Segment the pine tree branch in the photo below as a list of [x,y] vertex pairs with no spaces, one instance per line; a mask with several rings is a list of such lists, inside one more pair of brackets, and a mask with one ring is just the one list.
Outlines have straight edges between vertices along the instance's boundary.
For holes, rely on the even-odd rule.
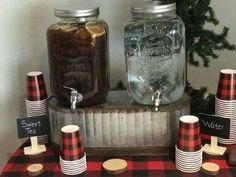
[[188,63],[194,66],[199,66],[199,62],[194,57],[196,53],[201,59],[204,67],[208,67],[210,63],[211,59],[217,59],[219,56],[216,51],[227,50],[231,50],[229,51],[235,50],[235,45],[231,44],[227,39],[230,28],[224,27],[220,34],[215,33],[213,30],[208,30],[204,28],[206,23],[215,25],[215,26],[219,24],[219,20],[216,18],[214,9],[210,6],[211,0],[177,0],[177,13],[183,20],[185,24],[186,28],[186,47],[187,59]]

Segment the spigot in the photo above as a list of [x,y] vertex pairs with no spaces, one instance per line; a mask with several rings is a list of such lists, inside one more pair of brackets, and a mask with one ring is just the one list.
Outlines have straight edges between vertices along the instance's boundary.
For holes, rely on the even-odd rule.
[[66,86],[62,86],[65,88],[71,90],[70,99],[71,109],[74,110],[76,109],[78,103],[82,101],[83,97],[83,95],[73,88],[68,87]]
[[158,112],[159,108],[161,101],[161,91],[159,90],[158,89],[152,97],[152,99],[155,109],[156,112],[157,110]]

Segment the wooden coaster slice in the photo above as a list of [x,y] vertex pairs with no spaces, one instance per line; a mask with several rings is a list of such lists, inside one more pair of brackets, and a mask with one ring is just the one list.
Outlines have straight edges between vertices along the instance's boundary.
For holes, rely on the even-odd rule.
[[213,176],[217,175],[220,169],[219,165],[218,165],[215,163],[209,162],[205,162],[207,163],[203,163],[202,166],[201,171],[208,175],[212,175]]
[[27,167],[27,171],[30,176],[36,176],[40,175],[43,171],[43,165],[41,164],[33,164]]
[[106,171],[110,174],[120,174],[126,171],[127,167],[127,162],[125,160],[121,159],[111,159],[109,160],[108,160],[103,163],[103,167],[105,170]]

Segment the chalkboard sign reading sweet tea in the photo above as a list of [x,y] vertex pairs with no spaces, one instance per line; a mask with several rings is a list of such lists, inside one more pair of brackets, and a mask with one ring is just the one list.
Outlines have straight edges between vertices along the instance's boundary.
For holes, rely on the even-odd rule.
[[200,124],[201,133],[209,135],[226,139],[229,139],[230,129],[230,119],[228,118],[220,117],[215,115],[211,115],[202,113],[201,112],[199,116]]
[[17,123],[18,135],[19,138],[23,138],[35,136],[39,136],[47,134],[49,134],[50,129],[49,126],[49,119],[47,115],[43,115],[45,116],[30,117],[26,118],[21,118],[17,119]]

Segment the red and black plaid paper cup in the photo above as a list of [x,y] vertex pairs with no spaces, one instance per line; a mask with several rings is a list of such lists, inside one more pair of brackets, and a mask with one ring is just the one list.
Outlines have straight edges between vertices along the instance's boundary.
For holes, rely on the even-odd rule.
[[32,101],[38,101],[43,100],[47,98],[47,94],[46,89],[42,72],[38,71],[35,71],[27,73],[27,100]]
[[217,93],[216,95],[218,99],[225,100],[236,100],[236,70],[228,69],[224,69],[220,71],[220,73],[218,85]]
[[79,126],[75,125],[66,125],[68,126],[64,126],[61,130],[62,136],[61,155],[62,160],[73,161],[80,159],[84,157],[84,148],[81,141],[79,130],[80,129]]
[[195,116],[188,115],[180,118],[179,129],[179,136],[177,144],[178,149],[179,149],[186,152],[193,152],[198,151],[202,148],[201,141],[200,132],[199,119]]

